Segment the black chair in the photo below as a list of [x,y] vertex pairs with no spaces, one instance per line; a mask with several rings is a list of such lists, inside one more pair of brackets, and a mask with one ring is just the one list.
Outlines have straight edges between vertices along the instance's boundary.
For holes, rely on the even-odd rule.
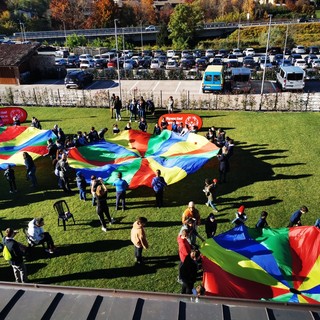
[[65,200],[60,200],[56,202],[53,205],[54,210],[57,212],[58,216],[58,227],[60,224],[60,220],[62,221],[64,229],[65,232],[66,230],[66,221],[67,221],[71,218],[75,225],[75,221],[72,213],[71,213],[69,208]]

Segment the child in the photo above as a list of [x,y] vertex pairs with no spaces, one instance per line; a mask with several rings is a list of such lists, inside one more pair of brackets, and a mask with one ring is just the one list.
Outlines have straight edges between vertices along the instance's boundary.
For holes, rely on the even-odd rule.
[[76,180],[77,186],[79,190],[79,194],[80,200],[86,201],[86,188],[87,184],[85,179],[81,172],[79,170],[76,174]]
[[240,206],[238,210],[235,215],[236,215],[236,218],[231,222],[238,226],[239,225],[245,224],[246,219],[247,221],[247,216],[244,211],[245,211],[245,206],[241,205],[243,206]]
[[128,122],[124,129],[125,130],[131,130],[132,129],[131,124],[132,123]]
[[15,181],[15,174],[14,170],[11,165],[8,165],[7,169],[5,170],[4,175],[9,184],[10,188],[10,193],[17,192],[17,189]]
[[214,211],[214,212],[218,212],[218,210],[215,205],[214,203],[215,195],[214,195],[218,180],[217,179],[213,179],[212,184],[209,178],[205,179],[205,185],[203,191],[207,197],[208,201],[207,199],[206,205],[211,207]]
[[205,222],[205,228],[206,234],[208,239],[212,238],[215,235],[217,227],[217,223],[215,219],[215,217],[213,213],[210,213]]
[[158,124],[159,123],[156,123],[154,128],[153,135],[160,135],[161,133],[161,129]]
[[268,215],[269,214],[265,211],[262,211],[260,218],[256,225],[256,228],[262,228],[260,229],[268,227],[268,223],[267,223],[266,219]]
[[119,129],[117,124],[114,124],[113,127],[113,134],[117,134],[120,133],[120,129]]
[[148,249],[148,244],[145,233],[144,228],[147,223],[147,218],[143,217],[139,217],[134,223],[132,228],[131,231],[131,240],[134,245],[134,251],[136,264],[141,264],[143,263],[142,258],[142,253],[143,249]]

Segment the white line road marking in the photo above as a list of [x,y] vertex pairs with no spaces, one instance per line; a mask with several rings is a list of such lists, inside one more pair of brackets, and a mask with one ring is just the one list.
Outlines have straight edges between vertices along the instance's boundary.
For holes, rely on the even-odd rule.
[[131,89],[130,87],[129,92],[135,89],[136,88],[137,88],[139,82],[137,80],[132,87],[131,85]]
[[180,80],[175,91],[175,94],[177,92],[181,84],[181,82]]
[[153,88],[152,91],[155,91],[156,87],[159,85],[160,81],[158,81]]

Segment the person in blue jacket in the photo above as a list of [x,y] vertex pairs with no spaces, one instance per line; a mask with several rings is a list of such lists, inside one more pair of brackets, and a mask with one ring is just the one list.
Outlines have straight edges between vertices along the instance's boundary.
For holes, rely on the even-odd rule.
[[296,211],[291,215],[288,227],[300,226],[302,225],[301,218],[302,215],[308,212],[308,208],[306,206],[302,206],[299,210]]
[[118,210],[120,201],[121,199],[122,205],[122,210],[123,212],[126,208],[125,203],[126,194],[126,190],[128,189],[128,183],[123,179],[122,178],[122,173],[120,172],[118,172],[118,179],[113,183],[113,187],[114,185],[116,189],[116,210]]
[[163,206],[163,197],[164,189],[167,185],[167,184],[164,179],[161,175],[161,172],[158,168],[156,171],[156,178],[155,176],[152,180],[152,187],[155,193],[156,201],[156,205],[159,209],[160,208]]
[[260,229],[268,227],[268,224],[266,219],[268,215],[269,214],[265,211],[262,211],[260,218],[257,223],[256,226],[256,228]]

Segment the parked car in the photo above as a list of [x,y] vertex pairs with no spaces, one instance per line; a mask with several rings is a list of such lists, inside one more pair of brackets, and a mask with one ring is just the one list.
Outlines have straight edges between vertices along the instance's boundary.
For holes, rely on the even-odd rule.
[[257,63],[252,59],[253,60],[247,59],[243,61],[243,67],[248,68],[251,70],[256,70],[257,68]]
[[232,54],[236,56],[237,57],[242,57],[243,55],[243,54],[239,48],[235,48],[232,50]]
[[295,61],[298,59],[302,59],[302,55],[297,53],[292,53],[288,58],[290,61],[291,59],[291,64],[294,65]]
[[167,62],[166,66],[164,67],[168,70],[174,70],[179,69],[179,65],[178,64],[175,60],[169,59]]
[[223,65],[223,63],[222,58],[218,58],[216,57],[211,60],[208,61],[210,61],[210,65]]
[[160,67],[165,67],[166,64],[168,59],[167,58],[165,55],[161,55],[163,56],[159,56],[158,58],[160,65]]
[[319,48],[316,46],[311,46],[309,47],[308,47],[306,51],[308,52],[306,53],[313,54],[319,54]]
[[101,59],[102,58],[98,59],[94,59],[94,67],[99,69],[103,69],[103,68],[107,67],[107,63],[105,59]]
[[312,64],[312,68],[320,68],[320,59],[316,59],[314,61],[313,59],[311,66]]
[[90,54],[81,54],[79,57],[80,62],[82,60],[86,60],[93,59],[93,56]]
[[72,55],[67,58],[67,67],[73,68],[78,67],[79,67],[80,62],[79,58],[80,57],[76,55]]
[[153,53],[153,57],[155,58],[161,56],[165,54],[164,51],[159,49],[160,50],[154,50]]
[[182,69],[184,70],[188,70],[192,68],[193,64],[191,60],[187,59],[181,59],[180,64],[179,64]]
[[208,64],[207,60],[203,58],[199,58],[196,62],[196,64],[195,65],[198,70],[205,70]]
[[243,52],[244,55],[247,56],[255,56],[255,50],[252,48],[246,48]]
[[308,55],[304,58],[304,59],[308,65],[311,65],[313,60],[318,59],[318,56],[315,54],[310,54]]
[[228,56],[229,52],[228,50],[224,49],[220,49],[219,51],[218,49],[218,54],[222,56],[224,58],[226,58]]
[[161,67],[159,59],[156,58],[151,60],[150,69],[160,69]]
[[94,60],[92,59],[88,59],[84,60],[80,60],[80,68],[83,69],[90,68],[94,68],[95,64],[94,66]]
[[186,79],[189,80],[200,80],[202,77],[201,73],[196,69],[190,69],[186,74]]
[[55,65],[58,66],[64,66],[64,68],[67,64],[67,60],[63,58],[55,58]]
[[305,47],[301,45],[298,45],[292,49],[292,53],[301,54],[305,54],[306,52],[306,51]]
[[294,66],[297,66],[303,69],[304,71],[307,67],[307,64],[305,60],[303,59],[297,59],[295,62]]
[[273,66],[271,62],[269,57],[267,56],[268,57],[264,56],[261,56],[259,59],[259,65],[261,70],[268,69],[274,68],[273,67]]
[[215,57],[214,56],[215,53],[213,49],[207,49],[205,53],[205,56],[209,58],[211,57]]
[[114,60],[112,60],[108,61],[107,66],[109,68],[117,68],[117,62],[115,58]]
[[151,26],[147,26],[145,29],[145,31],[156,31],[156,27],[153,25],[149,25]]
[[281,61],[279,65],[280,66],[292,66],[292,63],[290,59],[285,59]]
[[275,54],[273,57],[272,63],[276,65],[279,65],[282,61],[284,59],[284,55],[280,53],[281,54]]
[[89,72],[85,71],[80,71],[76,70],[78,71],[72,71],[67,74],[64,80],[65,85],[67,89],[72,88],[82,89],[87,85],[93,82],[93,74]]

